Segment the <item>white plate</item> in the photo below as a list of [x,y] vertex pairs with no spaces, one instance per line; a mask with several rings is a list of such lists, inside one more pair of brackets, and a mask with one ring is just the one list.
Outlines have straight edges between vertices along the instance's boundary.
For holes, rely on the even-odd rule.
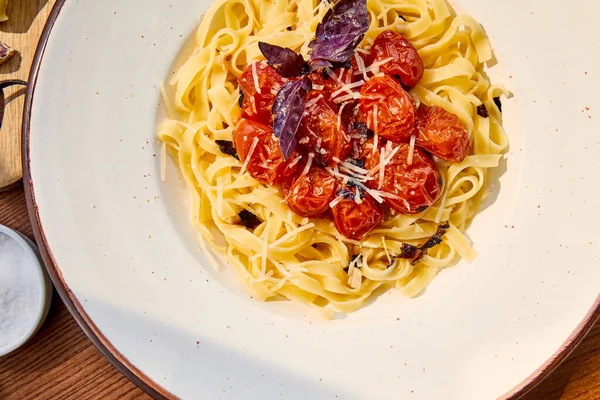
[[160,83],[170,72],[171,63],[209,5],[209,0],[103,0],[59,0],[39,50],[27,103],[29,116],[25,121],[25,164],[29,206],[39,221],[35,231],[52,276],[68,306],[97,345],[124,372],[151,394],[189,398],[382,399],[403,398],[490,399],[524,392],[566,356],[590,326],[598,311],[600,222],[596,199],[600,182],[599,161],[600,101],[595,89],[600,78],[599,3],[593,0],[576,0],[567,9],[559,1],[507,0],[500,2],[462,0],[459,7],[482,22],[490,36],[500,63],[490,72],[495,80],[507,85],[516,97],[505,104],[505,124],[511,138],[511,149],[495,202],[477,217],[469,233],[481,255],[473,264],[462,263],[443,272],[420,298],[408,300],[393,291],[380,297],[370,306],[344,319],[328,322],[302,315],[307,311],[289,303],[258,303],[240,288],[232,272],[214,273],[199,248],[187,218],[186,193],[174,167],[169,165],[167,184],[160,184],[155,125]]

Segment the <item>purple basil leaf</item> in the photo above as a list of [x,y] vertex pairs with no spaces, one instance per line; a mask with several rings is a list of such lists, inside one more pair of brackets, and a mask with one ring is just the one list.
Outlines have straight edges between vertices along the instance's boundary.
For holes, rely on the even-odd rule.
[[269,44],[263,42],[259,42],[259,48],[266,59],[268,63],[268,65],[275,69],[280,75],[286,78],[293,78],[301,76],[306,69],[306,63],[302,56],[296,53],[291,49]]
[[333,68],[333,64],[328,61],[319,59],[319,60],[314,61],[310,66],[311,73],[320,70],[324,68]]
[[303,79],[288,81],[279,92],[275,100],[272,111],[275,115],[273,127],[275,136],[279,137],[281,151],[285,160],[289,159],[295,150],[298,140],[296,135],[304,112],[306,100],[306,95],[312,88],[311,81],[306,77],[301,78]]
[[318,60],[324,60],[334,63],[345,62],[352,56],[357,46],[359,45],[368,29],[370,21],[366,5],[366,0],[340,0],[333,8],[329,10],[321,22],[317,27],[316,34],[316,38],[308,45],[311,49],[311,63]]

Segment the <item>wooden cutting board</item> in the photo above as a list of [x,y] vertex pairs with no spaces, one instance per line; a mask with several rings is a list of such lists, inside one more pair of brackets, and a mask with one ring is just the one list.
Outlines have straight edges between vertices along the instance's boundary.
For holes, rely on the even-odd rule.
[[[9,17],[8,21],[0,23],[0,40],[19,52],[4,64],[0,65],[0,80],[13,79],[27,80],[37,45],[46,21],[55,0],[8,0],[7,13]],[[25,88],[16,86],[5,89],[6,105],[3,125],[0,131],[0,191],[7,188],[20,181],[22,177],[21,152],[21,129],[24,100]]]

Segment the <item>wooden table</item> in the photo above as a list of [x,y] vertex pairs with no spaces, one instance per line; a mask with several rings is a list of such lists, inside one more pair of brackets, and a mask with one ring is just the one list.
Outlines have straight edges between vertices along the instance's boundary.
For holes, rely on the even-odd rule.
[[[0,359],[0,399],[24,400],[29,399],[144,399],[149,398],[115,369],[99,352],[88,339],[68,312],[59,297],[55,294],[49,316],[41,331],[26,345],[12,354]],[[584,341],[565,362],[538,387],[531,393],[524,397],[524,400],[572,400],[576,399],[595,400],[600,399],[600,324],[598,324]],[[33,239],[31,227],[27,214],[23,190],[19,188],[7,193],[0,193],[0,223],[20,231]]]
[[[84,334],[55,293],[49,316],[41,330],[30,342],[12,354],[0,359],[0,399],[143,399],[150,398],[116,370],[99,352]],[[524,400],[543,400],[600,399],[600,324],[598,324],[586,339],[559,369],[529,395],[525,396]],[[49,11],[55,0],[10,0],[11,24],[0,39],[8,41],[23,53],[0,70],[2,78],[17,78],[26,79],[39,32]],[[22,188],[16,188],[9,192],[0,193],[0,223],[20,231],[33,239],[32,231],[27,212]],[[23,98],[19,98],[7,112],[3,135],[7,134],[7,130],[18,130],[20,126],[19,116]]]

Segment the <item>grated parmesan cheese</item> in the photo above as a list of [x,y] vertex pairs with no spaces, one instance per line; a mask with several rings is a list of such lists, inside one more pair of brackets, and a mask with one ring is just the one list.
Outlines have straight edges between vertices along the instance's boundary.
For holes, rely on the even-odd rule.
[[344,134],[345,137],[345,133],[342,130],[342,114],[344,109],[346,105],[346,103],[343,103],[339,109],[337,121],[337,125],[338,129]]
[[309,152],[308,161],[301,175],[302,176],[306,175],[309,171],[311,167],[314,156],[314,154]]
[[240,175],[243,175],[253,154],[255,150],[259,140],[258,137],[254,137],[251,146],[250,150],[244,162],[240,171]]
[[303,157],[304,156],[300,155],[298,156],[293,160],[292,161],[289,165],[290,168],[294,166],[300,162]]
[[262,275],[258,277],[260,278],[252,278],[252,284],[261,283],[267,280],[273,275],[273,271],[271,270],[264,274],[260,274]]
[[361,80],[354,83],[346,84],[339,89],[332,93],[332,98],[333,98],[344,92],[348,92],[354,94],[354,93],[350,90],[361,86],[366,82],[363,80]]
[[319,100],[323,98],[323,96],[322,94],[318,94],[320,95],[308,101],[305,105],[305,109],[309,109],[311,108],[319,102]]
[[278,291],[287,283],[288,279],[289,278],[285,277],[281,279],[280,280],[276,285],[274,285],[271,289],[271,291],[276,292]]
[[267,263],[268,251],[269,247],[268,238],[268,233],[266,227],[263,233],[263,239],[261,255],[261,278],[264,278],[266,273]]
[[416,135],[413,134],[410,139],[409,152],[408,151],[407,163],[408,165],[412,165],[413,163],[414,151],[415,149]]
[[347,102],[350,100],[355,100],[360,99],[360,94],[356,93],[350,93],[352,94],[347,94],[341,97],[333,99],[336,104]]
[[378,133],[375,133],[374,136],[374,142],[373,146],[372,153],[376,153],[375,152],[378,147],[379,141],[379,137]]
[[337,197],[329,203],[330,208],[332,208],[332,209],[341,202],[341,201],[345,199],[342,197]]
[[315,223],[310,223],[303,226],[301,226],[289,232],[278,239],[274,242],[269,245],[269,248],[274,248],[278,246],[288,240],[309,229],[311,229],[315,227]]
[[259,94],[262,94],[261,91],[259,84],[259,81],[257,73],[256,62],[252,63],[252,70],[253,80],[256,92]]
[[[368,76],[366,72],[366,67],[363,59],[357,54],[359,53],[355,53],[355,57],[359,71],[363,76],[363,78],[365,82],[368,80]],[[369,52],[366,52],[366,54],[369,54]]]
[[387,260],[388,258],[388,263],[391,264],[392,260],[389,253],[387,246],[386,241],[384,236],[381,237],[384,250],[386,254]]
[[166,142],[163,142],[161,148],[161,154],[160,158],[161,168],[161,182],[166,182],[166,166],[167,158]]
[[385,158],[386,152],[381,150],[380,154],[379,175],[379,179],[378,188],[381,189],[383,185],[385,174]]

